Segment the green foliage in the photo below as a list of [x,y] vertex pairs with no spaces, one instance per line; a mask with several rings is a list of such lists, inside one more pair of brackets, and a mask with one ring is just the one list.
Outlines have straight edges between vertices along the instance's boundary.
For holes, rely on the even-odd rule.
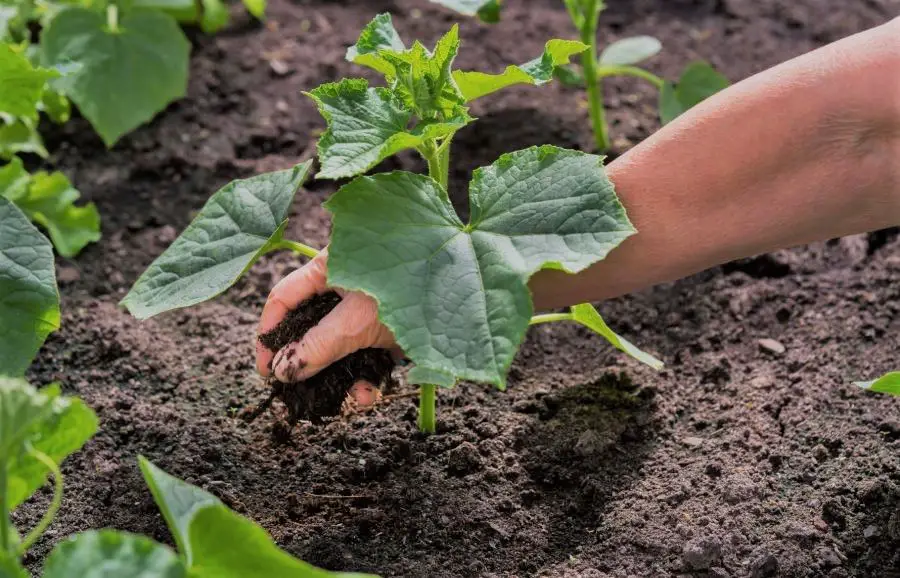
[[464,225],[456,215],[442,186],[427,176],[398,172],[358,178],[340,189],[325,205],[333,213],[334,225],[329,258],[329,282],[335,285],[372,294],[379,303],[379,314],[409,357],[422,369],[447,375],[449,379],[467,379],[504,386],[506,373],[528,325],[533,310],[526,282],[535,271],[548,266],[576,272],[601,259],[634,231],[603,170],[600,157],[546,146],[504,155],[490,167],[476,170],[470,188],[471,221]]
[[585,303],[573,306],[571,312],[572,319],[603,337],[615,347],[621,351],[656,370],[661,370],[664,366],[662,361],[636,347],[628,340],[618,335],[607,325],[593,305]]
[[442,5],[462,14],[469,16],[476,16],[484,22],[489,23],[495,23],[499,21],[501,4],[501,0],[429,0],[433,3]]
[[660,119],[663,124],[667,124],[686,111],[707,98],[729,86],[729,80],[705,62],[695,62],[688,65],[682,73],[676,85],[666,81],[660,92],[659,105]]
[[0,93],[0,110],[13,116],[22,117],[29,117],[33,116],[44,90],[47,81],[59,75],[57,71],[38,68],[34,68],[25,56],[16,52],[8,45],[0,44],[0,77],[3,83],[3,89]]
[[112,146],[122,136],[150,120],[170,103],[186,94],[190,45],[174,18],[161,12],[138,10],[125,15],[120,23],[86,8],[68,8],[55,17],[41,37],[42,64],[50,66],[69,63],[81,65],[66,92],[108,145]]
[[105,578],[114,576],[118,578],[183,578],[187,576],[184,564],[171,549],[143,536],[109,530],[83,532],[65,540],[56,547],[48,558],[44,569],[43,578]]
[[900,396],[900,372],[890,372],[875,380],[866,382],[855,382],[856,385],[862,388],[873,392],[886,393],[891,395]]
[[121,302],[137,318],[144,319],[166,311],[199,303],[210,299],[226,290],[263,254],[279,246],[293,198],[308,174],[311,162],[307,162],[290,169],[232,182],[215,193],[184,232],[144,273]]
[[56,286],[54,261],[51,244],[29,221],[25,215],[9,201],[0,196],[0,344],[0,375],[22,376],[47,336],[58,328],[60,320],[59,298]]
[[610,44],[603,50],[599,57],[598,62],[601,66],[607,65],[614,66],[624,66],[637,64],[654,56],[662,50],[662,43],[657,39],[650,36],[643,35],[621,39]]

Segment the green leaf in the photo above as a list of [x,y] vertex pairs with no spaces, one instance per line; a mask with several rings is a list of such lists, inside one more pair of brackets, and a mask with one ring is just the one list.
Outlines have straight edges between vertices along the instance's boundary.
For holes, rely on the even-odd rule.
[[875,380],[866,382],[855,382],[855,385],[873,392],[885,393],[893,395],[900,396],[900,372],[890,372]]
[[142,456],[138,456],[139,465],[145,481],[150,489],[156,503],[160,509],[174,538],[179,551],[184,555],[186,562],[190,566],[194,558],[192,546],[188,534],[191,521],[195,514],[201,509],[207,506],[222,504],[215,496],[197,487],[187,483],[167,473]]
[[198,3],[193,0],[131,0],[131,4],[130,9],[142,9],[158,11],[171,16],[179,22],[190,24],[198,22],[200,15],[200,11]]
[[643,35],[621,39],[610,44],[603,50],[598,60],[600,65],[613,66],[624,66],[637,64],[661,52],[662,46],[659,40],[650,36]]
[[44,90],[37,108],[45,113],[54,122],[58,124],[63,124],[68,121],[71,115],[71,108],[70,101],[61,93],[49,87]]
[[321,169],[316,178],[338,179],[364,173],[384,159],[402,150],[421,146],[426,139],[444,137],[465,125],[465,121],[421,125],[418,130],[408,131],[408,126],[413,115],[387,88],[368,88],[368,82],[362,79],[345,79],[340,82],[322,85],[307,94],[316,102],[320,112],[328,124],[328,130],[320,137],[317,147]]
[[265,15],[266,5],[266,0],[243,0],[243,2],[248,11],[252,15],[258,19],[263,19]]
[[700,102],[729,86],[729,80],[705,62],[693,62],[686,67],[676,85],[666,82],[660,92],[659,110],[661,123],[667,124]]
[[662,361],[636,347],[626,339],[618,335],[607,325],[593,305],[586,303],[570,307],[574,322],[578,322],[603,337],[616,348],[637,360],[657,370],[663,369],[664,365]]
[[60,318],[59,297],[56,286],[54,257],[50,243],[28,220],[26,216],[7,199],[0,197],[0,344],[0,374],[19,376],[23,374],[48,335],[59,327]]
[[387,13],[383,13],[376,16],[362,31],[355,45],[348,48],[346,55],[348,61],[371,68],[385,75],[390,75],[394,73],[394,67],[378,53],[383,50],[399,52],[407,49],[393,26],[391,15]]
[[208,34],[212,34],[224,28],[228,23],[230,19],[230,15],[227,6],[220,0],[200,0],[202,8],[200,22],[202,30]]
[[444,190],[434,180],[422,175],[399,172],[360,177],[343,187],[325,204],[335,217],[329,259],[329,282],[336,286],[366,292],[378,300],[380,319],[392,330],[400,346],[419,367],[454,378],[493,383],[503,388],[509,365],[524,336],[533,309],[526,281],[535,271],[549,266],[575,273],[600,260],[634,231],[604,171],[600,157],[545,145],[505,155],[489,167],[476,170],[469,191],[471,222],[464,225],[455,213]]
[[442,5],[466,16],[478,16],[483,22],[490,23],[495,23],[499,21],[501,4],[501,0],[429,0],[433,3]]
[[18,560],[8,553],[4,551],[0,551],[0,578],[30,578],[30,576],[26,570],[19,564]]
[[587,49],[588,45],[576,41],[555,39],[547,42],[543,54],[539,57],[522,65],[517,66],[511,65],[501,74],[489,74],[478,72],[453,71],[453,78],[466,101],[471,101],[511,85],[519,84],[542,85],[552,80],[555,68],[568,64],[571,57],[580,53]]
[[187,228],[163,254],[155,260],[141,276],[121,303],[137,318],[145,319],[169,310],[185,307],[209,300],[225,291],[262,255],[276,246],[281,239],[293,199],[309,172],[311,160],[289,169],[260,175],[248,179],[233,181],[214,194]]
[[0,112],[0,158],[9,158],[18,153],[28,153],[35,154],[46,159],[49,155],[37,130],[36,118],[14,117]]
[[194,555],[190,570],[191,578],[363,578],[368,575],[352,573],[336,573],[317,568],[295,558],[277,547],[267,533],[253,522],[234,513],[223,506],[206,506],[195,513],[190,523],[189,534],[191,547]]
[[80,193],[72,187],[68,179],[61,172],[47,173],[42,171],[30,176],[24,169],[20,159],[14,158],[11,163],[0,169],[0,195],[14,202],[31,220],[47,230],[58,252],[65,257],[74,257],[89,243],[98,241],[100,237],[100,218],[96,207],[91,203],[84,206],[75,206],[75,201],[80,197]]
[[50,554],[44,568],[43,578],[185,578],[187,574],[184,564],[171,549],[146,537],[112,530],[102,530],[84,532],[68,538],[57,545]]
[[563,85],[573,87],[584,87],[585,83],[583,74],[573,66],[562,66],[554,68],[554,77],[562,83]]
[[150,120],[170,103],[184,96],[187,88],[189,43],[174,18],[161,12],[138,10],[125,15],[116,31],[110,30],[101,14],[84,8],[68,8],[55,17],[43,33],[41,41],[43,64],[50,66],[70,62],[82,65],[71,82],[67,94],[91,123],[108,146],[112,146],[120,137]]
[[79,399],[60,395],[58,386],[50,386],[39,392],[22,379],[0,378],[0,438],[0,461],[7,469],[7,504],[12,510],[23,502],[45,483],[49,472],[43,464],[26,453],[24,444],[29,443],[34,449],[45,454],[56,463],[61,463],[66,457],[79,450],[96,432],[98,424],[96,414]]
[[37,106],[47,81],[59,75],[56,71],[46,69],[34,68],[25,56],[15,51],[7,44],[0,44],[0,79],[2,79],[2,90],[0,90],[0,112],[4,112],[12,116],[32,118],[36,115]]

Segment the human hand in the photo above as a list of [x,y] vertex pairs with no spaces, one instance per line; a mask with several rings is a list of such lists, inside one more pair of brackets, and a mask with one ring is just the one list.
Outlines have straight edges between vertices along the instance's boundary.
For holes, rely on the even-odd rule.
[[[392,349],[395,356],[401,355],[392,334],[378,319],[376,301],[366,294],[335,289],[343,300],[296,344],[289,344],[275,353],[256,340],[256,362],[259,373],[265,377],[273,374],[281,382],[306,380],[334,362],[358,350],[368,348],[381,348]],[[290,311],[312,296],[327,292],[327,248],[304,266],[294,271],[277,283],[270,293],[263,310],[256,335],[262,335],[278,325]],[[359,405],[372,405],[377,395],[372,385],[364,381],[359,381],[352,386],[351,393]]]

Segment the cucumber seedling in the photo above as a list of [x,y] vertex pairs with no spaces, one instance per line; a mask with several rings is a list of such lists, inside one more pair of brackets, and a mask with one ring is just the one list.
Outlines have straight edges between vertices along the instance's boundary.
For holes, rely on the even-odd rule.
[[[601,157],[551,146],[534,147],[502,155],[495,163],[475,170],[469,188],[470,218],[463,223],[449,201],[447,180],[454,134],[472,121],[468,103],[513,84],[542,84],[551,81],[554,69],[589,47],[578,41],[550,40],[538,58],[495,75],[452,68],[460,44],[456,25],[430,51],[418,41],[407,47],[392,25],[389,14],[378,15],[346,53],[349,60],[377,71],[386,79],[384,87],[370,87],[365,79],[344,79],[309,91],[328,125],[318,144],[319,179],[353,178],[324,203],[334,218],[327,267],[330,286],[369,294],[377,301],[379,317],[414,364],[406,379],[420,387],[419,427],[434,433],[436,387],[452,387],[459,379],[487,383],[505,389],[508,370],[529,325],[555,321],[575,321],[602,335],[617,348],[658,369],[662,363],[612,332],[589,303],[562,312],[534,316],[527,281],[538,269],[551,268],[575,273],[599,261],[635,231],[606,174]],[[317,250],[283,237],[292,200],[310,169],[309,161],[294,168],[233,182],[216,193],[180,237],[148,268],[121,303],[140,319],[210,299],[230,287],[262,254],[288,248],[311,258]],[[428,165],[428,175],[399,171],[360,176],[384,159],[407,148],[417,151]]]

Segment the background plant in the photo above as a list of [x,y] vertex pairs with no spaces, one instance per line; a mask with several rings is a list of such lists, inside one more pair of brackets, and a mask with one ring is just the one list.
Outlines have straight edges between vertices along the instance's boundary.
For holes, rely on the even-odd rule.
[[873,392],[886,393],[891,395],[900,396],[900,372],[890,372],[875,380],[862,382],[855,382],[856,385],[862,388]]
[[[591,305],[585,304],[566,312],[534,316],[526,282],[533,272],[548,267],[576,272],[601,259],[634,231],[597,156],[546,146],[511,153],[474,173],[469,192],[470,221],[463,224],[450,203],[447,190],[451,143],[455,132],[473,120],[466,107],[470,101],[513,84],[544,84],[552,79],[553,70],[588,47],[578,41],[550,40],[539,57],[498,74],[452,70],[459,43],[456,25],[429,51],[418,41],[407,49],[387,14],[379,15],[365,28],[346,58],[383,74],[387,86],[374,88],[362,79],[345,79],[310,91],[329,127],[318,142],[319,178],[338,179],[362,174],[389,156],[407,148],[417,151],[428,164],[428,176],[399,171],[359,177],[342,187],[325,205],[334,214],[328,272],[331,285],[369,293],[379,302],[379,315],[416,366],[407,374],[409,382],[421,385],[420,428],[434,432],[436,386],[452,387],[459,378],[505,386],[507,372],[529,324],[574,320],[605,336],[615,346],[657,369],[663,364],[614,334]],[[122,302],[138,319],[197,303],[223,292],[264,253],[289,248],[311,257],[316,250],[282,238],[291,201],[309,169],[309,163],[288,170],[233,182],[215,194],[181,236],[145,272]]]
[[[586,87],[589,112],[597,151],[607,151],[611,145],[603,100],[602,81],[607,78],[622,76],[636,77],[650,83],[659,91],[658,109],[661,122],[665,124],[713,94],[727,87],[730,81],[706,63],[698,60],[687,65],[676,82],[669,81],[637,65],[660,52],[662,45],[658,39],[644,35],[624,38],[610,44],[600,51],[597,39],[599,18],[606,5],[603,0],[563,0],[582,42],[590,47],[581,54],[581,70],[559,66],[553,73],[567,85]],[[466,15],[477,16],[486,22],[498,22],[500,8],[498,0],[430,0]]]

